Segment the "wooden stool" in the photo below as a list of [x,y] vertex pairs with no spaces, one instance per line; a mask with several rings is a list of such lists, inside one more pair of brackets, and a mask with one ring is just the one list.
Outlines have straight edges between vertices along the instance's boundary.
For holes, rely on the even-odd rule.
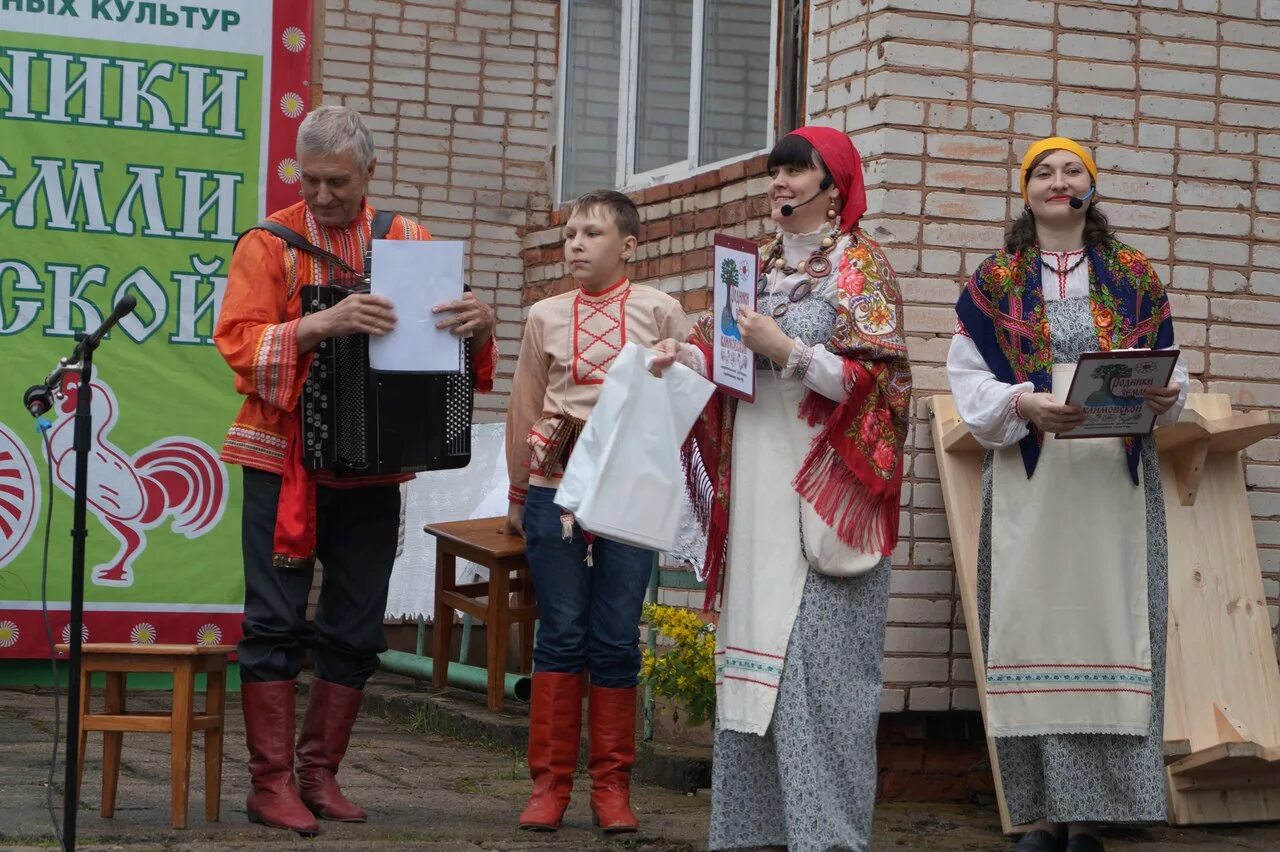
[[[520,649],[522,668],[527,671],[531,668],[534,624],[538,614],[531,580],[527,572],[523,538],[505,533],[505,517],[429,524],[423,530],[436,538],[435,613],[433,637],[433,687],[445,687],[450,654],[454,610],[460,610],[486,623],[487,669],[488,679],[487,704],[491,711],[502,709],[506,668],[507,639],[510,625],[521,624]],[[489,568],[489,580],[457,585],[456,562],[458,556]],[[518,606],[511,608],[508,599],[513,591],[518,595]]]
[[[208,822],[220,819],[220,792],[227,656],[235,646],[139,645],[120,643],[84,644],[80,680],[79,736],[77,762],[78,789],[83,791],[83,774],[88,732],[104,732],[101,816],[109,818],[114,814],[123,732],[170,733],[171,744],[171,813],[173,829],[186,829],[187,822],[192,732],[205,730],[205,815]],[[174,683],[171,713],[130,712],[126,710],[126,677],[129,672],[172,673]],[[106,679],[104,712],[90,713],[90,685],[93,672],[105,672]],[[194,710],[195,674],[207,674],[205,712],[198,714]],[[58,652],[68,653],[68,645],[57,645]]]

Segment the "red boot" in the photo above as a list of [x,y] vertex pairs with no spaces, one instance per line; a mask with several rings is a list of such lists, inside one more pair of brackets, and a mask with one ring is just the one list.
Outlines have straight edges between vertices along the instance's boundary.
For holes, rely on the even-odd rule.
[[577,766],[582,719],[582,674],[542,673],[533,674],[532,683],[528,759],[530,774],[534,782],[533,792],[519,822],[521,829],[541,831],[554,831],[559,829],[570,798],[574,772]]
[[300,799],[294,783],[293,766],[293,745],[295,726],[295,695],[293,681],[241,683],[241,695],[248,748],[250,753],[249,768],[253,788],[246,803],[249,820],[273,827],[289,829],[305,835],[315,835],[319,830],[316,820]]
[[591,805],[595,822],[605,833],[635,832],[640,824],[629,803],[630,772],[635,760],[636,688],[609,688],[591,685],[589,699],[589,734],[590,752],[588,771],[592,779]]
[[312,681],[309,701],[297,747],[297,777],[302,802],[320,819],[347,822],[364,822],[368,819],[365,810],[351,803],[343,794],[335,780],[335,776],[347,749],[352,728],[358,714],[363,691],[316,678]]

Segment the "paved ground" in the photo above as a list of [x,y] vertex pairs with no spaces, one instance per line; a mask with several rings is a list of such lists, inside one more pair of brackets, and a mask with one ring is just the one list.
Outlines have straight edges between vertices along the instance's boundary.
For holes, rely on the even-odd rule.
[[[709,798],[705,790],[694,796],[643,785],[634,792],[645,830],[629,839],[606,841],[592,829],[584,795],[575,796],[565,829],[556,834],[522,834],[513,823],[529,791],[525,765],[514,753],[481,748],[423,733],[367,714],[360,720],[341,778],[352,799],[368,807],[372,821],[365,825],[323,824],[323,834],[311,841],[246,823],[243,800],[247,783],[246,754],[237,699],[231,696],[219,823],[203,821],[202,749],[197,738],[189,830],[169,829],[168,741],[162,735],[126,735],[116,817],[108,821],[99,816],[101,736],[93,735],[90,741],[78,835],[80,849],[237,849],[430,850],[618,849],[673,852],[705,848]],[[53,846],[45,786],[52,730],[52,700],[49,692],[0,691],[0,849],[20,849]],[[1000,835],[994,808],[895,804],[878,808],[874,852],[905,850],[996,852],[1012,848]],[[1190,831],[1170,829],[1113,834],[1108,849],[1150,852],[1223,852],[1227,850],[1274,850],[1280,848],[1280,825]],[[140,709],[163,709],[162,695],[135,692],[130,703]],[[54,792],[55,808],[61,804],[60,770]]]

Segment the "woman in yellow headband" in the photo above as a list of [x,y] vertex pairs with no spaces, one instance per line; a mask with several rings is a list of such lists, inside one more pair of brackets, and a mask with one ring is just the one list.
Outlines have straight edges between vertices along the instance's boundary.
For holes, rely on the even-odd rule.
[[[1057,437],[1083,423],[1083,408],[1064,403],[1077,363],[1086,351],[1173,347],[1173,328],[1164,287],[1144,254],[1116,239],[1097,203],[1098,170],[1089,152],[1072,140],[1056,137],[1032,144],[1021,165],[1024,211],[1010,224],[1004,249],[982,262],[956,304],[959,322],[948,356],[948,374],[958,413],[989,452],[983,469],[984,501],[979,537],[978,598],[986,667],[986,725],[996,744],[1000,775],[1012,823],[1032,826],[1017,843],[1017,852],[1094,852],[1102,849],[1097,823],[1150,823],[1166,821],[1162,736],[1167,597],[1165,513],[1157,455],[1152,439],[1104,437],[1059,441]],[[1168,386],[1148,389],[1144,401],[1163,423],[1175,422],[1185,399],[1187,371],[1179,364]]]

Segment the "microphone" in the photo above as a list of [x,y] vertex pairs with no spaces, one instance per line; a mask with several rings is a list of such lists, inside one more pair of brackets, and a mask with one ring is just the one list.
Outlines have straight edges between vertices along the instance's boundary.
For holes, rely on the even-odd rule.
[[36,418],[40,417],[52,408],[51,390],[45,385],[33,385],[26,390],[23,399],[23,403],[29,413]]
[[1086,201],[1093,196],[1096,190],[1096,185],[1092,185],[1088,193],[1081,197],[1073,197],[1069,200],[1069,204],[1072,208],[1077,210],[1083,207],[1085,201]]
[[797,209],[809,204],[818,198],[828,189],[832,186],[833,181],[830,175],[825,175],[821,182],[818,191],[808,199],[796,205],[785,204],[781,206],[779,212],[785,217],[791,217]]
[[81,340],[76,346],[70,358],[60,359],[59,365],[47,376],[43,384],[30,386],[23,395],[23,405],[33,417],[39,418],[52,408],[55,391],[61,381],[64,374],[71,370],[78,370],[86,353],[91,353],[99,344],[102,337],[124,317],[131,313],[136,307],[137,301],[133,295],[126,295],[120,300],[111,313],[96,329]]
[[125,295],[117,304],[111,314],[77,346],[76,356],[73,360],[79,360],[79,354],[86,348],[92,349],[98,345],[102,337],[124,317],[133,312],[137,304],[136,298],[132,295]]

